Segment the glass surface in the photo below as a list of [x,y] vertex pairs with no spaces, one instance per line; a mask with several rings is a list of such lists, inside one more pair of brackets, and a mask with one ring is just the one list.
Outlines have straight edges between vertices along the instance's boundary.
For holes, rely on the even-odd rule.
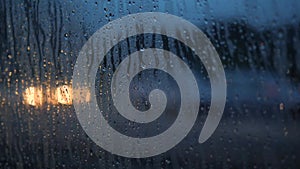
[[[294,0],[236,1],[232,0],[222,1],[215,0],[207,1],[194,0],[138,1],[99,1],[17,0],[0,0],[0,7],[0,153],[0,168],[300,168],[300,14],[300,1]],[[178,85],[170,75],[162,71],[148,69],[135,76],[130,86],[130,101],[137,110],[144,111],[150,108],[148,96],[153,89],[163,90],[169,100],[165,113],[153,123],[145,124],[134,123],[117,114],[117,110],[109,97],[111,79],[117,67],[125,57],[133,51],[156,46],[173,52],[181,57],[194,71],[196,80],[201,84],[199,93],[201,98],[198,116],[192,129],[182,141],[167,152],[149,158],[128,158],[112,154],[94,143],[84,131],[77,118],[73,105],[76,100],[72,85],[73,70],[81,48],[96,31],[109,22],[128,15],[143,12],[162,12],[178,16],[196,25],[209,39],[218,53],[225,70],[227,85],[227,98],[223,116],[217,129],[206,142],[199,144],[198,139],[210,107],[211,89],[206,69],[195,58],[195,54],[182,43],[175,39],[157,34],[143,34],[131,37],[119,43],[109,54],[112,59],[107,59],[100,64],[96,79],[95,94],[98,101],[103,97],[100,107],[104,110],[103,114],[110,125],[119,132],[132,137],[148,137],[164,131],[174,123],[180,107],[180,91]],[[78,93],[89,103],[93,94],[83,90]],[[190,103],[195,100],[191,96]]]

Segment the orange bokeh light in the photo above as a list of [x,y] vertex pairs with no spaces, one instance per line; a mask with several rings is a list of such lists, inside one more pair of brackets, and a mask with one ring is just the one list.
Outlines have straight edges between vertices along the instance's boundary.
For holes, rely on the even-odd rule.
[[43,91],[42,87],[30,87],[26,88],[24,93],[23,94],[24,102],[29,105],[39,107],[37,106],[41,106],[45,103],[53,105],[61,104],[66,105],[72,105],[73,101],[73,98],[77,98],[82,101],[86,102],[90,102],[91,96],[89,90],[85,89],[78,89],[73,92],[72,86],[68,85],[63,85],[58,87],[54,90],[50,88],[50,87]]
[[33,106],[41,106],[43,101],[43,95],[42,90],[43,89],[34,87],[30,87],[26,89],[24,93],[24,99],[25,103]]
[[73,100],[72,93],[72,87],[65,85],[61,85],[63,86],[58,87],[56,90],[57,101],[62,104],[69,105],[73,104],[72,103],[72,98]]

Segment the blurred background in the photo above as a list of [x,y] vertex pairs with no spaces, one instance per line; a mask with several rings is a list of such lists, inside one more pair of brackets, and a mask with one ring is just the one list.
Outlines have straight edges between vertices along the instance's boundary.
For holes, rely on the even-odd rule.
[[[44,0],[0,0],[0,153],[0,168],[167,168],[300,168],[300,22],[300,1],[294,0],[281,1],[277,0],[254,1],[188,0],[145,1],[125,0],[108,1]],[[176,15],[189,21],[201,29],[211,41],[219,54],[225,70],[228,88],[227,100],[223,117],[216,131],[208,141],[202,144],[196,142],[208,112],[210,101],[210,87],[207,75],[200,64],[195,66],[199,73],[195,76],[201,84],[201,104],[197,121],[189,135],[174,148],[163,154],[154,157],[142,159],[130,159],[110,154],[96,145],[85,133],[77,120],[73,105],[73,93],[84,93],[85,101],[89,102],[91,93],[84,91],[72,91],[72,71],[80,50],[89,37],[107,23],[120,17],[139,12],[162,12]],[[189,50],[185,50],[184,45],[174,40],[156,35],[142,35],[130,38],[118,46],[122,57],[112,50],[112,59],[102,63],[99,69],[97,96],[101,98],[110,85],[109,79],[122,58],[131,51],[151,43],[174,46],[176,47],[168,49],[188,56]],[[162,86],[171,86],[165,92],[170,92],[178,90],[169,76],[158,73],[154,75],[151,71],[140,75],[133,83],[131,100],[134,106],[142,110],[147,109],[147,91],[153,88],[146,85],[162,81]],[[129,122],[119,119],[123,124],[114,125],[116,115],[112,112],[106,111],[107,115],[112,113],[111,118],[107,118],[111,125],[130,135],[142,131],[150,135],[154,132],[160,132],[170,125],[176,114],[176,105],[170,105],[170,113],[158,122],[162,128],[147,128],[141,131],[137,123],[134,128],[125,127]],[[113,106],[108,99],[103,105]],[[147,76],[152,76],[146,82]]]

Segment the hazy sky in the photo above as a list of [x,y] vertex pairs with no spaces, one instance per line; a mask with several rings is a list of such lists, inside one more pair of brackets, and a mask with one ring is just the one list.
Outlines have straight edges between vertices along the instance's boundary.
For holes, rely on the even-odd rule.
[[[76,15],[82,19],[87,23],[98,28],[109,22],[103,17],[108,13],[113,13],[111,20],[113,20],[130,13],[145,12],[155,11],[160,12],[167,12],[184,18],[195,24],[200,25],[205,24],[205,20],[210,21],[211,19],[219,21],[236,20],[243,20],[252,25],[250,26],[267,28],[279,26],[283,24],[294,24],[300,22],[300,0],[210,0],[206,1],[202,0],[168,0],[146,1],[130,1],[135,3],[129,3],[130,0],[122,0],[118,1],[104,2],[99,1],[95,6],[95,1],[83,2],[85,1],[77,1],[67,2],[68,8],[66,9],[76,9]],[[95,24],[96,22],[101,25]],[[106,11],[103,10],[105,7]]]

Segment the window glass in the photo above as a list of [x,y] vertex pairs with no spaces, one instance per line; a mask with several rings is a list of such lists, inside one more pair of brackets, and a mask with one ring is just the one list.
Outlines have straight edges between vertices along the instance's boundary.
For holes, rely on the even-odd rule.
[[[0,0],[0,7],[0,152],[0,168],[179,168],[299,168],[300,126],[300,1],[294,0],[239,1],[197,0],[136,1],[132,0],[82,1],[70,0],[66,1],[48,0]],[[163,34],[164,30],[159,30],[157,34],[147,32],[122,39],[111,48],[106,47],[125,34],[115,34],[116,39],[108,41],[98,41],[91,43],[100,45],[88,51],[104,52],[103,60],[99,64],[94,79],[95,87],[91,90],[84,88],[74,88],[73,80],[75,66],[84,46],[97,31],[122,17],[145,12],[156,12],[176,16],[196,26],[206,36],[217,53],[223,67],[226,78],[226,103],[219,125],[205,142],[200,144],[198,139],[212,105],[212,92],[213,88],[209,71],[194,49],[186,45],[189,38],[194,39],[196,35],[187,33],[183,41]],[[78,118],[75,105],[90,105],[94,97],[100,111],[101,115],[114,130],[129,137],[142,138],[153,137],[169,129],[176,122],[184,102],[197,107],[197,112],[195,121],[187,135],[174,146],[164,152],[146,158],[129,158],[113,153],[98,145],[91,135],[86,132],[85,127]],[[153,48],[168,51],[179,58],[189,69],[199,87],[199,91],[193,91],[184,98],[182,87],[173,74],[154,68],[146,68],[133,76],[127,88],[113,77],[128,56],[138,52],[146,52]],[[114,102],[114,82],[128,93],[128,98],[135,111],[144,112],[152,109],[152,102],[162,106],[162,114],[149,123],[139,123],[128,119],[117,111],[128,107],[118,108]],[[127,146],[121,138],[114,138],[107,144],[122,148]],[[177,65],[169,56],[163,59],[168,70]],[[184,86],[193,86],[191,81],[184,81],[185,76],[179,76],[180,70],[173,72],[184,82]],[[161,141],[149,150],[159,149],[166,146],[168,142]],[[128,71],[134,71],[135,62],[129,59],[127,66]],[[156,88],[164,92],[157,101],[155,93]],[[216,90],[216,98],[221,98],[220,90]],[[185,107],[183,111],[189,113],[193,108]],[[87,114],[83,117],[98,119]],[[106,128],[96,128],[95,133]],[[176,27],[179,31],[184,25]],[[89,60],[90,64],[95,64],[93,60]],[[140,29],[133,25],[132,29]],[[150,61],[146,59],[145,66]]]

